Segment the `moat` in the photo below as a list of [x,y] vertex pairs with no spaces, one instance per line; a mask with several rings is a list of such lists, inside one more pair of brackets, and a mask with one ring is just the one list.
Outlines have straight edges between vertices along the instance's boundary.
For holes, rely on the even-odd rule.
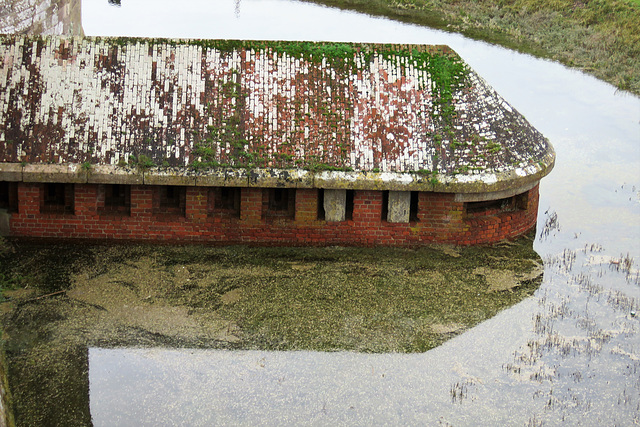
[[[69,363],[62,372],[87,371],[89,388],[76,374],[64,376],[60,383],[75,386],[82,406],[88,398],[94,425],[108,425],[112,422],[150,424],[192,416],[193,424],[302,424],[307,423],[348,425],[438,423],[458,425],[472,424],[479,412],[491,424],[637,424],[640,407],[640,326],[638,312],[640,291],[636,259],[640,256],[640,151],[640,100],[570,69],[457,36],[321,8],[302,12],[303,4],[283,2],[242,2],[238,17],[231,1],[227,3],[225,19],[236,33],[201,35],[207,37],[325,39],[328,32],[337,40],[448,43],[553,142],[558,158],[554,172],[541,184],[539,221],[533,246],[544,261],[544,280],[533,296],[459,336],[454,324],[442,324],[441,335],[456,336],[433,350],[411,354],[307,351],[310,347],[280,346],[283,342],[266,339],[252,348],[238,345],[235,326],[216,319],[212,341],[241,351],[203,350],[207,343],[181,341],[143,332],[155,317],[137,318],[133,302],[121,315],[139,322],[138,334],[129,334],[134,349],[113,348],[106,340],[77,355],[68,346]],[[117,295],[125,303],[133,291],[126,286],[137,273],[164,284],[164,271],[135,269],[135,256],[121,266]],[[260,274],[294,276],[321,268],[318,261],[299,262],[293,257]],[[396,333],[392,339],[379,342],[380,347],[357,348],[362,339],[329,347],[365,351],[403,351]],[[84,287],[75,289],[73,310],[105,314]],[[347,265],[359,275],[395,276],[393,268],[372,261],[368,267]],[[219,300],[198,302],[228,309],[239,296],[230,286],[217,292]],[[24,305],[23,313],[28,316],[29,307],[51,304],[68,296],[53,296]],[[246,19],[266,7],[274,14],[260,16],[260,26]],[[85,33],[91,35],[90,7],[85,7],[84,23]],[[96,11],[95,18],[125,10],[126,2],[122,7]],[[159,296],[144,288],[140,294],[147,305]],[[324,22],[323,27],[304,23],[302,16],[313,16],[313,23]],[[182,313],[176,313],[176,326],[187,327]],[[195,297],[199,287],[186,287],[184,295]],[[176,29],[169,24],[153,26],[149,31]],[[298,18],[285,25],[280,23],[289,12]],[[58,315],[48,319],[52,328],[63,319]],[[177,36],[181,34],[150,32],[148,36]],[[170,273],[179,279],[181,271],[174,265]],[[353,330],[373,330],[357,328],[357,318],[351,319]],[[336,28],[338,19],[354,19]],[[328,13],[327,21],[318,19],[320,13]],[[265,351],[297,348],[305,351]],[[200,349],[179,351],[172,346]],[[419,330],[414,323],[404,330]],[[37,395],[37,388],[23,393]],[[421,351],[420,343],[411,351]]]

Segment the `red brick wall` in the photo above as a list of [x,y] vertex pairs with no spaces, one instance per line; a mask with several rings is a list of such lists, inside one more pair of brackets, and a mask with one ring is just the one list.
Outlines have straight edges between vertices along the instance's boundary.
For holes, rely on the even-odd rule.
[[317,189],[298,189],[295,196],[295,218],[282,217],[268,220],[263,213],[264,191],[260,188],[242,188],[240,215],[208,215],[210,194],[207,188],[186,187],[186,207],[184,215],[153,215],[154,186],[131,186],[130,214],[118,213],[101,214],[98,207],[100,197],[97,184],[75,185],[75,212],[71,214],[40,213],[40,184],[20,183],[18,187],[19,210],[11,216],[10,226],[12,236],[105,239],[118,239],[300,245],[358,245],[417,246],[427,243],[446,243],[469,245],[495,242],[516,237],[535,227],[538,203],[538,187],[521,196],[519,210],[486,215],[466,215],[464,202],[455,202],[455,195],[447,193],[420,193],[418,201],[418,221],[405,224],[395,224],[382,220],[382,191],[354,191],[353,220],[341,222],[328,222],[317,220]]
[[518,209],[513,211],[504,212],[499,214],[469,217],[465,222],[465,231],[457,243],[464,245],[472,245],[489,242],[495,242],[506,239],[512,239],[527,232],[535,227],[537,216],[539,198],[538,185],[525,194],[520,196]]

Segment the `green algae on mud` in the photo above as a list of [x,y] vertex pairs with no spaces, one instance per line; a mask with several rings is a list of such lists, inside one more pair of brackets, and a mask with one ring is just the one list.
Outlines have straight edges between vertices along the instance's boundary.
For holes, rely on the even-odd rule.
[[532,248],[532,236],[492,246],[459,248],[444,246],[409,249],[332,247],[328,248],[168,246],[53,243],[17,240],[6,243],[11,249],[3,252],[0,273],[23,287],[3,292],[7,301],[2,304],[2,323],[16,418],[20,424],[35,425],[47,419],[65,420],[79,426],[90,420],[87,392],[87,347],[170,347],[191,348],[384,352],[421,352],[432,348],[532,294],[542,281],[541,260]]
[[[32,332],[47,324],[41,320],[75,319],[71,327],[83,322],[79,314],[92,317],[99,324],[123,328],[132,327],[172,337],[165,342],[181,346],[227,346],[220,343],[233,343],[231,347],[288,350],[348,350],[372,352],[409,352],[424,351],[441,343],[445,337],[431,331],[430,325],[455,324],[462,331],[530,295],[541,281],[540,259],[531,247],[531,238],[491,246],[459,248],[445,246],[414,249],[332,247],[328,248],[167,246],[139,245],[85,245],[13,241],[14,253],[6,254],[1,273],[22,285],[22,290],[5,292],[11,306],[5,309],[17,322],[5,322],[6,331],[21,327],[27,312]],[[84,330],[87,340],[113,341],[113,345],[140,345],[136,341],[113,335],[94,326]],[[225,326],[223,335],[209,327],[212,323]]]

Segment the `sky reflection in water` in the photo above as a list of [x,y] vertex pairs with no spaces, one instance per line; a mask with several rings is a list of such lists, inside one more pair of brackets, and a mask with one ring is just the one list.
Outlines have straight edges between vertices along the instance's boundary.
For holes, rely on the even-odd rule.
[[[555,212],[558,226],[534,244],[546,263],[545,280],[536,295],[438,348],[421,355],[366,355],[346,353],[295,353],[89,349],[91,412],[96,425],[186,422],[191,425],[260,424],[275,425],[301,423],[363,425],[378,424],[476,424],[479,415],[486,423],[532,423],[621,424],[640,423],[640,316],[631,317],[630,308],[639,306],[640,283],[611,267],[610,261],[628,254],[640,264],[640,99],[578,72],[559,65],[444,32],[297,2],[265,0],[236,1],[123,0],[120,8],[109,6],[106,0],[83,1],[83,24],[86,35],[200,38],[276,39],[406,43],[448,44],[553,143],[557,153],[557,167],[541,184],[539,232]],[[593,244],[603,246],[603,251],[592,251]],[[459,391],[464,398],[451,401]]]

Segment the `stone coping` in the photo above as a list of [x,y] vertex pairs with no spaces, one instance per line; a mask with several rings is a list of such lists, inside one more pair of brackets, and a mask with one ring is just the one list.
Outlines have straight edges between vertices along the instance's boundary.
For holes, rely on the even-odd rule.
[[240,187],[319,188],[334,189],[413,191],[423,191],[468,194],[463,201],[489,200],[495,198],[486,193],[505,194],[501,197],[509,197],[513,191],[527,190],[534,186],[553,169],[556,154],[551,150],[540,163],[500,173],[444,175],[436,174],[372,172],[360,171],[310,171],[298,169],[285,170],[277,169],[248,169],[220,168],[202,171],[183,168],[153,168],[147,169],[123,167],[111,165],[51,164],[36,164],[0,163],[0,181],[24,182],[154,185]]

